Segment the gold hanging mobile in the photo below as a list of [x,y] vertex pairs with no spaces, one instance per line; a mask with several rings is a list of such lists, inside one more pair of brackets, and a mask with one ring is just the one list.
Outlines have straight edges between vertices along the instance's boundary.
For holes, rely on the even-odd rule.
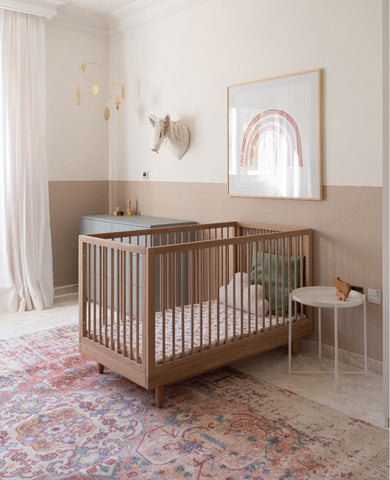
[[[99,86],[87,78],[86,74],[88,65],[97,65],[101,67],[103,66],[98,63],[91,62],[87,63],[81,63],[81,72],[83,77],[78,87],[76,96],[77,100],[77,105],[80,106],[81,104],[81,87],[82,83],[88,83],[92,85],[90,90],[92,95],[97,96],[100,92]],[[119,82],[115,82],[112,87],[112,91],[116,92],[115,90],[119,84],[120,86],[120,94],[114,93],[108,98],[114,98],[114,102],[116,110],[119,110],[121,101],[125,99],[125,86]],[[109,106],[107,106],[104,111],[103,114],[105,121],[108,122],[110,118],[111,114]]]

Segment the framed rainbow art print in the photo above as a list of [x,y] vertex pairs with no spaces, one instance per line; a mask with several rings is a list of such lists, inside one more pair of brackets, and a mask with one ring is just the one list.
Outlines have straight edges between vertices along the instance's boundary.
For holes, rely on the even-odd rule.
[[308,71],[242,84],[228,86],[228,192],[230,196],[261,197],[275,198],[320,200],[322,195],[322,94],[321,69]]

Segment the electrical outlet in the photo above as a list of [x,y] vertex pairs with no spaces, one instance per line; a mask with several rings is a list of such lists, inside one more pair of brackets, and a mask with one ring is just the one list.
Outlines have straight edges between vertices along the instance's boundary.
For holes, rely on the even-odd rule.
[[142,176],[144,180],[148,180],[149,178],[149,171],[144,171],[142,174]]
[[381,304],[381,299],[382,295],[381,290],[377,289],[373,289],[369,288],[368,290],[368,294],[367,296],[368,302],[377,304]]

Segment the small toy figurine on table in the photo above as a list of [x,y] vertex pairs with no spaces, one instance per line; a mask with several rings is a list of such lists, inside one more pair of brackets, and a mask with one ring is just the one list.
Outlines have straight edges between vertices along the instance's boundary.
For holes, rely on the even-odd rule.
[[351,285],[344,281],[343,281],[338,277],[334,277],[332,280],[337,289],[337,296],[339,300],[346,301],[347,298],[351,290]]
[[120,208],[121,207],[115,207],[117,208],[113,211],[113,215],[116,216],[123,216],[123,212],[124,213]]

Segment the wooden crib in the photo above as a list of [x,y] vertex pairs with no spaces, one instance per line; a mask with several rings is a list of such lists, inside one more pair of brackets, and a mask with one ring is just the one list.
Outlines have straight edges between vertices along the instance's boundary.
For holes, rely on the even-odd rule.
[[[286,345],[288,340],[288,293],[294,288],[312,284],[312,230],[277,226],[226,222],[79,236],[79,261],[80,349],[83,354],[97,361],[102,374],[105,366],[147,389],[155,389],[157,407],[162,407],[164,386],[265,351]],[[310,309],[303,310],[299,304],[294,304],[294,340],[312,333],[312,314]]]

